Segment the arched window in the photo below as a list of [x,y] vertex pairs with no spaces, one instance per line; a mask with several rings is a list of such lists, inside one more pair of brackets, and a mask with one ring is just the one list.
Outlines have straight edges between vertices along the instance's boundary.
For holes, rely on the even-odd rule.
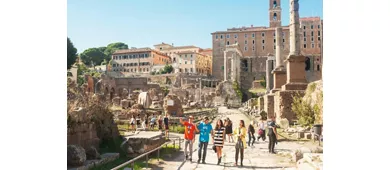
[[273,18],[274,21],[278,20],[277,19],[277,15],[278,14],[274,13]]
[[273,3],[273,7],[276,8],[277,4],[276,0],[274,0]]
[[320,71],[320,65],[317,65],[317,71]]
[[228,46],[230,44],[228,40],[227,43]]

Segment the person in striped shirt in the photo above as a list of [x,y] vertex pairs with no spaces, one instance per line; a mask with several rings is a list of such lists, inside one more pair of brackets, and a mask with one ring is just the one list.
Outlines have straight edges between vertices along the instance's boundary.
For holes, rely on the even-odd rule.
[[216,123],[215,127],[214,144],[215,145],[218,159],[217,165],[221,164],[222,150],[224,144],[225,136],[225,128],[222,120],[220,118]]

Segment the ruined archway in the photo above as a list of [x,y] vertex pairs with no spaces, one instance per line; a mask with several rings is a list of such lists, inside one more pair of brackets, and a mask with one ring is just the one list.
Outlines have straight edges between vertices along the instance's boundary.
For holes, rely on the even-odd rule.
[[307,57],[305,59],[305,71],[309,71],[310,69],[310,59],[311,58]]

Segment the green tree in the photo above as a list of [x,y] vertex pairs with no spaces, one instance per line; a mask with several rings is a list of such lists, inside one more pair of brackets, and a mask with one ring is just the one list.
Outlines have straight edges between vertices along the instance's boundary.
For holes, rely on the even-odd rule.
[[105,54],[98,48],[90,48],[81,53],[80,56],[81,59],[86,65],[91,66],[93,62],[94,65],[99,65],[107,58]]
[[117,43],[113,43],[106,45],[108,46],[104,49],[104,53],[107,57],[107,60],[111,60],[110,59],[113,53],[117,50],[124,49],[128,49],[128,45],[124,43],[120,42],[115,42]]
[[170,73],[174,70],[173,69],[172,65],[165,65],[162,72],[164,73],[162,74]]
[[67,69],[70,69],[75,62],[77,58],[77,50],[74,46],[70,39],[69,38],[68,36],[67,38]]

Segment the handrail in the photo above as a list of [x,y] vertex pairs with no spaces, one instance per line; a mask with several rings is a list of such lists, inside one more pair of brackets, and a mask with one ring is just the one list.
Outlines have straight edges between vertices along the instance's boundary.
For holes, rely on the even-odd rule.
[[[165,143],[158,147],[149,151],[138,156],[116,167],[111,169],[112,170],[119,170],[121,168],[125,167],[125,166],[130,164],[133,163],[133,168],[131,169],[134,169],[134,162],[144,157],[146,157],[146,163],[149,159],[148,160],[148,155],[152,153],[153,152],[158,151],[158,158],[159,160],[160,150],[164,145],[167,145],[173,142],[174,148],[177,148],[175,147],[175,143],[174,141],[176,140],[172,140],[172,141],[165,142]],[[178,145],[179,145],[179,149],[180,149],[180,145],[181,141],[180,143],[181,138],[180,137],[176,138],[179,140]],[[146,165],[147,167],[147,162]]]

